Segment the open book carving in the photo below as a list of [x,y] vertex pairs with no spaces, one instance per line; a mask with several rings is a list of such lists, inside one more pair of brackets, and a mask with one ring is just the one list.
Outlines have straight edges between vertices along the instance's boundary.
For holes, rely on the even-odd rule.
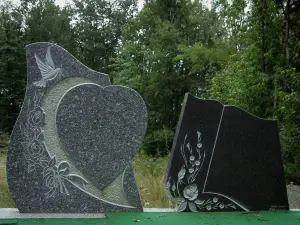
[[288,209],[288,203],[280,147],[277,122],[273,120],[267,120],[256,117],[237,107],[224,105],[214,100],[202,100],[195,97],[190,94],[186,94],[182,108],[173,145],[167,173],[165,177],[165,187],[168,195],[177,205],[177,211],[219,211]]

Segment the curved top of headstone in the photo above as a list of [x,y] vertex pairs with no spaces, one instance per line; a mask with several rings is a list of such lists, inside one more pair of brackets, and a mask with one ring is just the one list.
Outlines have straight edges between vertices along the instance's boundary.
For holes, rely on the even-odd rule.
[[[40,69],[42,68],[46,73],[49,72],[48,82],[51,83],[55,82],[55,76],[59,73],[64,73],[64,78],[71,77],[77,75],[77,76],[84,75],[96,80],[96,82],[104,86],[110,85],[110,80],[108,75],[104,73],[98,72],[84,65],[71,54],[66,50],[58,45],[52,43],[46,42],[36,42],[38,43],[33,43],[26,46],[27,70],[27,81],[29,85],[35,81],[37,82],[41,80]],[[51,72],[53,73],[51,77]]]
[[131,88],[111,85],[107,74],[97,72],[83,65],[64,49],[54,44],[48,43],[37,43],[26,46],[28,74],[27,87],[24,102],[11,136],[7,157],[7,179],[14,201],[20,212],[41,212],[45,213],[123,211],[143,211],[131,164],[132,159],[140,147],[147,128],[147,109],[141,96]]

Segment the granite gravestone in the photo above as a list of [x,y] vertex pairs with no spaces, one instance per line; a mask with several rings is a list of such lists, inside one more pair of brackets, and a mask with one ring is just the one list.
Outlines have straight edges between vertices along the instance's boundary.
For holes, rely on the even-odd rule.
[[131,161],[141,145],[147,126],[147,111],[143,100],[137,92],[127,87],[110,85],[108,75],[91,70],[79,62],[65,50],[58,46],[50,43],[37,43],[26,46],[28,70],[27,88],[23,106],[11,136],[7,158],[7,178],[9,187],[16,205],[20,212],[68,213],[79,212],[128,211],[142,211],[139,195],[131,165]]
[[265,120],[254,116],[239,108],[232,106],[225,106],[215,100],[202,100],[186,93],[182,108],[172,149],[171,157],[165,179],[165,186],[167,193],[171,200],[177,203],[177,211],[219,211],[289,209],[287,198],[278,131],[277,122],[273,120]]

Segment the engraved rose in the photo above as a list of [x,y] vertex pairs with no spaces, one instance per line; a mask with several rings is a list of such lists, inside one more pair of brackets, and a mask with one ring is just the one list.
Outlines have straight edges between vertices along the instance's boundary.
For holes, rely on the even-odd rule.
[[44,112],[42,108],[40,107],[35,107],[35,109],[31,111],[30,110],[29,117],[29,122],[34,125],[38,125],[43,121],[44,117]]
[[183,194],[186,199],[190,201],[192,201],[196,199],[198,195],[198,189],[196,184],[194,183],[195,184],[191,184],[185,187],[183,191]]
[[44,145],[39,142],[40,141],[34,140],[29,144],[29,145],[27,150],[29,154],[32,158],[37,159],[41,157],[43,153],[44,149]]

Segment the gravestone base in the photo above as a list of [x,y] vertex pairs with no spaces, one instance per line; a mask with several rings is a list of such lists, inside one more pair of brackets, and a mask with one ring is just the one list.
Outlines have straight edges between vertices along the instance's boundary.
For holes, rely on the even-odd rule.
[[103,213],[20,213],[18,209],[16,208],[1,208],[0,211],[0,219],[58,219],[62,218],[67,219],[81,219],[96,218],[100,219],[101,218],[105,218],[105,214]]
[[82,224],[105,225],[111,225],[116,224],[121,225],[125,224],[162,225],[187,224],[191,225],[206,224],[216,224],[223,225],[228,224],[232,225],[249,224],[253,225],[265,223],[276,225],[291,225],[300,224],[300,211],[284,210],[272,211],[228,212],[206,212],[194,213],[190,212],[182,213],[174,213],[172,209],[144,209],[145,212],[119,212],[101,213],[59,214],[55,213],[43,214],[19,213],[17,209],[0,209],[0,225],[41,225],[39,224],[47,225],[78,225]]

